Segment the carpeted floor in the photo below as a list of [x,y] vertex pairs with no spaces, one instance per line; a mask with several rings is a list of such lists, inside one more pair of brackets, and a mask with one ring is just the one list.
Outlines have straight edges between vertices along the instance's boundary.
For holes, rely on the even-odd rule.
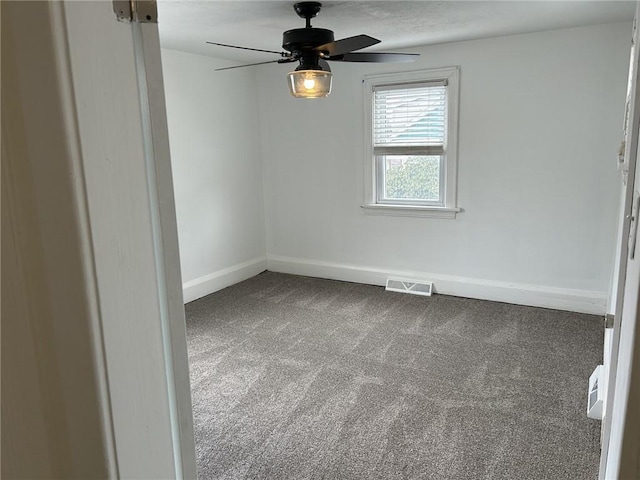
[[422,297],[384,291],[378,287],[265,272],[251,279],[186,305],[186,311],[199,479],[555,479],[593,479],[597,477],[600,423],[585,418],[587,378],[601,360],[603,331],[598,317],[573,313],[446,296]]

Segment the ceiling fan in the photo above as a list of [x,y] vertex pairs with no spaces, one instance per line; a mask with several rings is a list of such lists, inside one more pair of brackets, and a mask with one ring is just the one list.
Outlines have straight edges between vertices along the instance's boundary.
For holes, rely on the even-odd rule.
[[278,54],[281,59],[216,69],[223,70],[272,63],[289,63],[299,61],[299,66],[287,75],[290,92],[294,97],[305,98],[326,97],[331,92],[332,74],[327,61],[388,63],[393,62],[413,62],[420,54],[364,52],[354,52],[381,42],[380,40],[364,34],[338,40],[334,40],[334,32],[328,29],[311,27],[311,19],[321,11],[322,3],[309,1],[296,3],[293,7],[298,16],[305,19],[306,23],[305,27],[288,30],[283,33],[282,52],[245,47],[212,42],[206,42],[212,45]]

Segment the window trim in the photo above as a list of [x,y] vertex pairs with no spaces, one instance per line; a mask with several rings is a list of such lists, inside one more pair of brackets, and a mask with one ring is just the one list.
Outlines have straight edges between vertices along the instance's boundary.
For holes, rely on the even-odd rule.
[[[459,66],[386,74],[368,75],[363,78],[364,122],[364,201],[362,208],[365,214],[380,215],[415,216],[434,218],[455,218],[461,209],[457,207],[457,167],[459,88]],[[380,86],[424,84],[443,80],[447,85],[447,127],[443,160],[445,168],[441,170],[441,176],[444,180],[444,205],[425,202],[398,202],[394,203],[380,202],[378,193],[380,188],[379,161],[373,152],[373,133],[372,129],[373,107],[373,94],[375,89]],[[418,147],[425,149],[429,147]]]

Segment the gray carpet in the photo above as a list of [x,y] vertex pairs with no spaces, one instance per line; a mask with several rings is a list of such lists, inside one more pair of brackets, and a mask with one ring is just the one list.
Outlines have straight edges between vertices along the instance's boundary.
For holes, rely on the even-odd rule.
[[188,339],[199,476],[203,479],[591,479],[597,478],[600,424],[585,417],[587,378],[601,360],[603,333],[599,317],[573,313],[446,296],[421,297],[385,291],[379,287],[265,272],[251,279],[186,305]]

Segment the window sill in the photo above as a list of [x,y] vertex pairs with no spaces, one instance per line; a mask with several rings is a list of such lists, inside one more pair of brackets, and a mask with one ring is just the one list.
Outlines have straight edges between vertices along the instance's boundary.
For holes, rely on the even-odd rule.
[[455,219],[457,214],[461,212],[461,208],[436,207],[430,206],[396,205],[370,204],[365,204],[361,206],[365,214],[370,215],[408,216],[413,217]]

